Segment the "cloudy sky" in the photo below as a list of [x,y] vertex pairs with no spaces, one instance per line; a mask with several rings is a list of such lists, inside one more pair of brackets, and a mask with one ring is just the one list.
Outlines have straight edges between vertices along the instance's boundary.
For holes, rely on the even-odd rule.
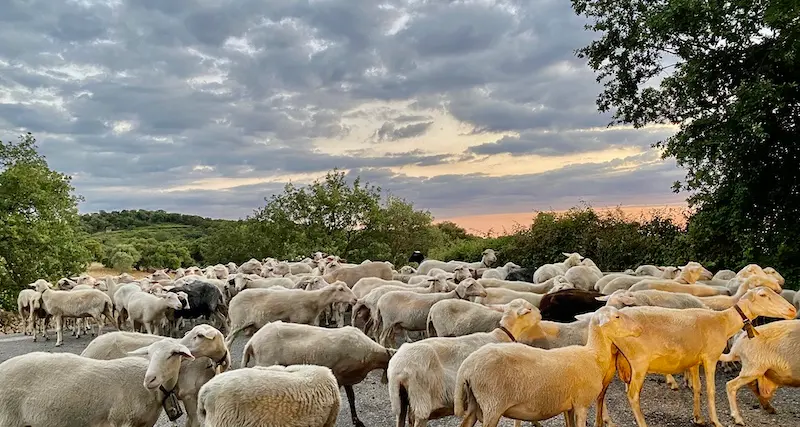
[[594,100],[600,89],[591,71],[572,52],[592,40],[566,0],[467,0],[5,0],[0,18],[0,139],[13,138],[24,130],[33,131],[52,167],[74,176],[74,184],[86,200],[80,211],[146,208],[231,218],[247,215],[286,182],[306,183],[337,167],[375,183],[442,218],[568,208],[583,200],[596,206],[675,204],[683,198],[670,192],[671,182],[684,176],[672,161],[662,161],[650,145],[675,131],[667,127],[645,129],[605,128],[610,118],[597,113]]

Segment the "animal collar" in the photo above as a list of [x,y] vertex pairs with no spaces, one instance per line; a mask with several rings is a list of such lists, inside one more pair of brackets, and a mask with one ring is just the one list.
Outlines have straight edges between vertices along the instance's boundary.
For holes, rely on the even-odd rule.
[[509,337],[512,342],[516,342],[516,340],[512,333],[506,328],[504,326],[500,325],[499,328],[501,330]]
[[738,304],[734,304],[734,307],[742,319],[743,323],[743,328],[741,328],[747,332],[748,339],[751,339],[758,335],[758,333],[753,326],[751,321],[744,313]]

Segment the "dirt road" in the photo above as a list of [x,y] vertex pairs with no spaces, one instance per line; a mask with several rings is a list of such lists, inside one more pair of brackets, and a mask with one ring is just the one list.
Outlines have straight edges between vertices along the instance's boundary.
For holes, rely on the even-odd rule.
[[[671,391],[663,383],[663,376],[649,376],[642,394],[642,407],[650,427],[692,426],[692,396],[690,390]],[[739,392],[740,408],[748,426],[781,427],[800,426],[800,389],[779,389],[773,403],[779,414],[771,415],[759,409],[755,409],[757,401],[748,389],[744,388]],[[379,382],[379,372],[373,372],[363,383],[355,387],[357,398],[357,407],[360,417],[367,427],[388,427],[394,425],[386,387]],[[50,341],[34,343],[31,337],[18,335],[0,335],[0,362],[12,357],[35,351],[81,353],[92,337],[65,337],[64,347],[55,348],[55,336]],[[623,427],[636,426],[621,384],[617,380],[611,387],[607,398],[608,406],[617,425]],[[734,376],[718,373],[716,382],[718,414],[723,425],[733,425],[725,393],[725,382]],[[342,393],[342,409],[337,423],[337,427],[351,427],[350,414],[344,393]],[[450,417],[431,422],[431,427],[458,427],[458,419]],[[237,367],[246,338],[238,338],[232,351]],[[546,427],[564,426],[562,416],[542,423]],[[170,425],[165,416],[157,425],[163,427]],[[501,426],[512,426],[511,422],[505,419]],[[703,408],[705,412],[705,392],[703,392]],[[183,426],[183,419],[178,423]]]

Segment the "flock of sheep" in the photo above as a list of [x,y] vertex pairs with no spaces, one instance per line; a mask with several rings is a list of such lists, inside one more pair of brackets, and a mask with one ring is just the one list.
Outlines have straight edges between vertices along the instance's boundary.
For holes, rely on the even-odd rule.
[[[704,368],[710,422],[721,427],[715,406],[715,372],[720,361],[727,370],[733,362],[741,362],[741,373],[726,385],[731,414],[737,424],[744,424],[736,403],[736,390],[748,384],[766,411],[774,411],[769,402],[778,386],[800,386],[800,332],[794,292],[782,289],[785,280],[773,269],[751,264],[736,272],[725,270],[713,274],[695,261],[681,267],[641,266],[634,271],[603,273],[590,259],[568,252],[563,262],[525,269],[510,262],[498,268],[496,252],[488,248],[477,263],[430,260],[415,252],[408,261],[420,264],[396,269],[390,263],[366,261],[358,265],[319,252],[300,262],[258,261],[160,272],[138,281],[126,274],[96,280],[88,275],[56,282],[37,280],[19,294],[18,306],[26,334],[48,339],[47,328],[52,322],[61,346],[65,329],[78,337],[96,324],[98,335],[81,354],[33,352],[0,363],[0,426],[154,426],[163,411],[173,422],[185,413],[189,427],[270,426],[334,426],[341,406],[339,387],[344,387],[355,427],[364,427],[357,415],[353,387],[374,370],[383,370],[397,426],[425,427],[429,420],[454,415],[462,419],[461,426],[497,426],[502,417],[535,423],[564,413],[567,426],[586,426],[590,406],[596,405],[596,425],[614,425],[603,399],[615,375],[626,383],[627,396],[639,427],[647,426],[638,402],[646,374],[664,374],[671,389],[681,388],[671,375],[684,374],[685,383],[693,392],[693,422],[704,423],[700,400],[700,366]],[[229,348],[240,334],[250,335],[239,368],[233,370]],[[755,328],[751,321],[760,316],[779,319]],[[101,335],[107,320],[119,330]]]

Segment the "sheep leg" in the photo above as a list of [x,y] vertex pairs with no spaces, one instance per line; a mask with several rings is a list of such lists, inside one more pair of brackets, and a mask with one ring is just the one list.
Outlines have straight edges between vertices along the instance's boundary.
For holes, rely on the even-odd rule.
[[635,417],[638,427],[648,427],[644,416],[641,410],[640,403],[640,395],[646,373],[646,369],[632,369],[632,373],[630,382],[628,385],[627,395],[630,405]]
[[716,365],[719,358],[719,354],[712,360],[706,356],[703,361],[703,367],[705,372],[709,417],[712,423],[716,427],[723,427],[718,418],[716,409],[715,392],[715,381]]
[[483,421],[482,426],[485,427],[497,427],[502,416],[501,414],[493,414],[489,416],[488,416],[484,413]]
[[575,421],[575,427],[586,427],[587,423],[588,413],[588,407],[580,407],[574,409]]
[[55,317],[55,321],[57,334],[57,341],[55,345],[56,347],[60,347],[63,343],[63,320],[61,316],[57,315],[58,316],[53,316]]
[[152,322],[144,322],[144,326],[147,332],[147,334],[153,335],[153,329]]
[[700,388],[700,381],[699,364],[689,369],[689,377],[691,381],[693,393],[693,412],[694,424],[701,425],[705,424],[702,413],[701,409]]
[[[103,314],[101,314],[95,317],[94,318],[95,321],[97,325],[96,331],[97,330],[96,336],[100,336],[102,331],[102,329],[105,325],[105,320],[104,322]],[[91,335],[95,335],[94,333]],[[88,326],[88,321],[87,324]]]
[[741,371],[739,376],[726,383],[726,390],[730,407],[731,416],[737,425],[744,425],[744,422],[739,411],[736,392],[743,386],[756,380],[763,375],[763,373],[755,370]]
[[345,385],[344,387],[345,391],[348,401],[350,409],[352,422],[355,427],[366,427],[358,418],[355,406],[355,397],[353,387],[352,385]]
[[568,427],[575,427],[575,414],[573,409],[571,409],[564,412],[565,422],[565,426]]
[[604,381],[604,386],[601,392],[596,401],[596,415],[595,426],[600,427],[604,425],[604,424],[610,427],[614,427],[614,424],[610,417],[608,409],[606,405],[605,398],[610,382],[606,383]]
[[671,390],[675,391],[679,390],[679,386],[672,374],[668,374],[664,376],[667,384]]

